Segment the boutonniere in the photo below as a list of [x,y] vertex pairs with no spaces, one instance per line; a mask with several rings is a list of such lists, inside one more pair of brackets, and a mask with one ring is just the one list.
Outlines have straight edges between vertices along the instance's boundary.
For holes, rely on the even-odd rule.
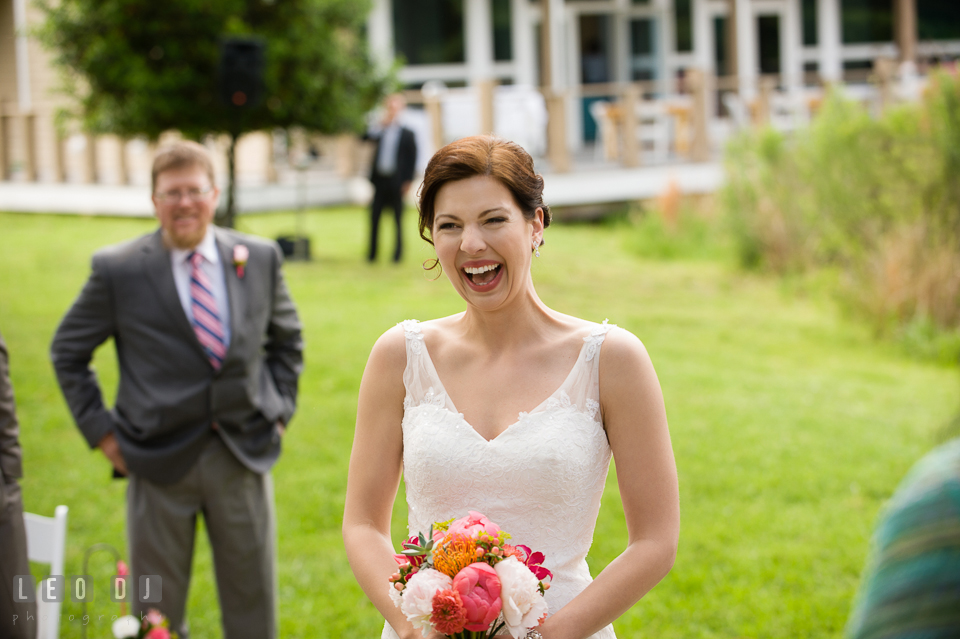
[[244,276],[245,269],[249,256],[249,250],[244,244],[239,244],[234,247],[233,254],[233,262],[238,278],[242,279]]

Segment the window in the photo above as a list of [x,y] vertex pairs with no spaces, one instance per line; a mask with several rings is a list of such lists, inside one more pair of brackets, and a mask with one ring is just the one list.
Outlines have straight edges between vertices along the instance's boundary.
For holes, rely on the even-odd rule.
[[653,19],[644,18],[630,20],[631,78],[635,81],[648,81],[656,78],[657,67],[656,62],[656,25]]
[[757,19],[757,25],[759,45],[758,51],[761,74],[776,74],[781,72],[780,47],[780,26],[779,15],[759,15]]
[[893,38],[893,27],[892,4],[891,0],[843,0],[841,4],[842,24],[842,40],[846,44],[881,42],[891,42]]
[[714,57],[717,75],[722,76],[729,75],[731,70],[727,60],[728,49],[727,44],[727,17],[723,16],[716,16],[713,21],[714,33]]
[[817,9],[816,11],[817,0],[802,0],[802,6],[801,10],[802,18],[802,38],[804,46],[815,46],[818,44],[817,21]]
[[394,41],[397,53],[405,58],[408,64],[426,64],[463,63],[465,59],[463,0],[393,0]]
[[674,7],[675,14],[676,40],[676,50],[679,52],[689,52],[693,50],[693,17],[692,0],[675,0]]
[[509,61],[513,59],[512,52],[512,41],[511,0],[491,0],[493,35],[494,61]]
[[955,1],[949,2],[942,0],[917,0],[918,35],[920,40],[955,40],[960,39],[960,3]]

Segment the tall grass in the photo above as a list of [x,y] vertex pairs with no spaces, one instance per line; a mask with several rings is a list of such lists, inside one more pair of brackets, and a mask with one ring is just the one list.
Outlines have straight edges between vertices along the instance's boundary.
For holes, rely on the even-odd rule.
[[729,180],[721,198],[736,239],[739,258],[744,267],[768,269],[780,274],[798,273],[825,266],[838,269],[841,299],[869,318],[877,332],[904,334],[918,329],[952,333],[960,327],[960,80],[955,73],[934,73],[921,103],[892,108],[878,118],[872,118],[863,106],[846,98],[840,90],[832,92],[809,129],[788,137],[768,129],[744,136],[731,143],[726,162]]

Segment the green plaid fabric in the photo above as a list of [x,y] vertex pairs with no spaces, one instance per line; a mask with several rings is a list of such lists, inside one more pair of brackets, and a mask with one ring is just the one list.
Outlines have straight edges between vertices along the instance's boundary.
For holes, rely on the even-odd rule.
[[847,629],[850,639],[943,639],[960,637],[960,437],[932,451],[912,468],[886,507],[874,537],[872,558]]

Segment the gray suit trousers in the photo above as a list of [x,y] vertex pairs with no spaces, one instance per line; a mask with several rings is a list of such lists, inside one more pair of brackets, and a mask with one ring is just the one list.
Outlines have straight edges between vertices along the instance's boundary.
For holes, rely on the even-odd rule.
[[158,604],[137,602],[134,606],[135,615],[156,607],[169,619],[171,630],[179,631],[181,638],[188,637],[185,614],[198,512],[203,514],[212,550],[225,639],[274,639],[277,635],[276,531],[271,474],[257,474],[239,462],[216,433],[212,433],[200,457],[183,478],[173,484],[159,484],[131,474],[127,495],[127,520],[133,584],[138,584],[140,575],[160,575],[162,579],[162,599]]
[[36,621],[37,609],[35,603],[15,603],[14,599],[13,584],[15,575],[30,575],[30,568],[27,559],[26,539],[23,515],[23,508],[19,483],[14,479],[6,480],[0,472],[0,637],[7,639],[34,639],[36,635]]

